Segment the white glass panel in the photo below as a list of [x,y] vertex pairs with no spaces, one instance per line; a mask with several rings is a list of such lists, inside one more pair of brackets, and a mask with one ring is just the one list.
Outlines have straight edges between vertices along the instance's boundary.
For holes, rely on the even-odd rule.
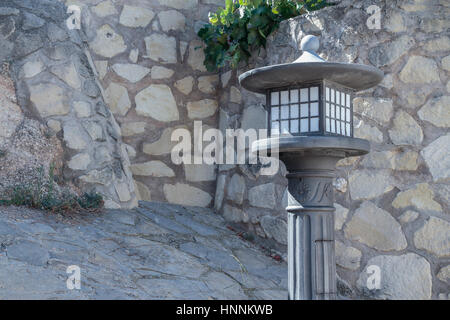
[[329,132],[330,132],[330,120],[327,116],[326,121],[326,131]]
[[281,119],[288,119],[289,117],[289,106],[282,106],[281,109]]
[[300,116],[303,117],[307,117],[309,116],[308,109],[308,104],[301,104],[300,112]]
[[345,93],[342,92],[341,95],[341,103],[344,107],[345,105]]
[[301,102],[305,102],[309,101],[308,92],[308,88],[302,88],[304,89],[300,89],[300,100]]
[[308,132],[309,130],[309,122],[308,120],[310,119],[301,119],[300,127],[300,131],[303,132]]
[[330,101],[333,102],[335,102],[335,90],[333,89],[331,89],[331,97]]
[[313,132],[319,131],[319,118],[311,118],[311,127],[310,131]]
[[290,106],[290,118],[299,118],[299,106],[296,104]]
[[350,125],[348,122],[346,125],[346,132],[347,136],[351,136],[351,130]]
[[319,104],[317,103],[311,103],[311,109],[310,113],[311,112],[310,116],[318,116],[319,114]]
[[335,122],[334,120],[331,120],[331,128],[330,132],[335,133],[336,133]]
[[330,115],[330,104],[328,103],[326,103],[326,116],[329,117]]
[[330,88],[327,87],[326,90],[326,101],[330,101]]
[[271,95],[271,103],[272,107],[274,105],[278,105],[279,103],[279,93],[277,92],[272,92]]
[[288,133],[289,133],[289,121],[281,121],[281,131],[283,134]]
[[290,101],[291,103],[295,103],[299,101],[298,98],[299,100],[299,94],[298,90],[291,90],[290,93]]
[[350,109],[347,108],[346,111],[346,119],[349,123],[351,120],[350,113]]
[[335,106],[333,103],[331,106],[331,118],[335,118]]
[[271,119],[274,120],[278,120],[279,118],[279,107],[272,107],[271,114]]
[[340,100],[341,94],[340,96],[340,91],[336,90],[336,104],[341,104],[340,102],[341,98]]
[[340,114],[341,116],[340,109],[340,108],[337,104],[336,106],[336,119],[340,119]]
[[289,102],[289,91],[282,91],[281,94],[281,104],[288,104]]
[[280,131],[280,123],[277,121],[273,121],[272,124],[272,134],[278,134]]
[[346,94],[346,105],[349,109],[350,107],[350,101],[351,103],[350,99],[350,95],[348,94]]
[[290,123],[290,129],[291,133],[298,133],[299,131],[299,120],[291,120]]
[[310,90],[310,101],[317,101],[319,98],[319,88],[317,87],[311,87]]
[[339,134],[340,134],[340,121],[336,121],[336,133]]
[[343,107],[341,107],[341,120],[345,120],[345,108]]

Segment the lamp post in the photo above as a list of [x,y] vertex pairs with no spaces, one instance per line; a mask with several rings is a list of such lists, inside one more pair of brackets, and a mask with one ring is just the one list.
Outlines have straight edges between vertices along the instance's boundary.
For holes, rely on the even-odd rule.
[[378,69],[367,65],[327,62],[318,56],[319,42],[317,37],[309,35],[304,37],[301,42],[302,56],[293,63],[269,66],[251,70],[241,75],[239,79],[242,86],[250,91],[266,94],[266,107],[268,111],[268,126],[271,138],[257,141],[253,146],[253,152],[264,150],[269,151],[274,143],[278,143],[280,158],[285,164],[288,171],[288,240],[288,292],[290,300],[319,300],[336,298],[336,276],[334,242],[334,194],[332,182],[335,175],[335,166],[338,161],[346,157],[363,155],[369,153],[369,144],[366,140],[353,138],[353,110],[352,99],[355,92],[373,87],[383,79],[383,73]]

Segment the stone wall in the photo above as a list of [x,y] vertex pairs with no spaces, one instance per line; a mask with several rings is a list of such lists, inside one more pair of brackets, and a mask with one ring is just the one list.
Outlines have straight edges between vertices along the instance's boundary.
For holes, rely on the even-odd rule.
[[[380,1],[343,1],[340,5],[284,22],[268,44],[267,52],[261,54],[250,67],[290,62],[300,56],[299,45],[302,37],[307,34],[320,35],[321,47],[319,53],[329,61],[353,62],[375,65],[386,73],[383,82],[376,88],[359,93],[354,100],[355,116],[355,136],[369,140],[371,144],[371,152],[368,156],[346,159],[338,164],[338,175],[335,181],[336,197],[336,251],[340,293],[353,298],[405,299],[447,299],[450,291],[450,218],[449,214],[450,166],[450,76],[449,2],[416,0]],[[266,237],[277,238],[277,233],[285,235],[285,222],[272,223],[286,219],[284,210],[259,209],[267,196],[280,202],[282,191],[266,183],[283,182],[281,173],[274,179],[255,179],[246,169],[239,173],[225,172],[225,178],[219,175],[216,204],[228,219],[245,223],[250,230],[263,230]],[[242,108],[220,118],[246,128],[246,119],[255,117],[262,112],[263,97],[242,91]],[[365,25],[369,16],[365,11],[371,4],[381,7],[381,30],[371,30]],[[381,268],[381,289],[368,291],[366,284],[368,276],[367,269],[371,264]],[[251,190],[258,190],[263,197],[252,203]],[[252,220],[254,211],[263,217]],[[278,208],[278,202],[273,201],[270,209]],[[230,82],[239,89],[235,77]],[[221,205],[223,190],[226,203]],[[265,121],[262,116],[258,123]]]
[[127,148],[136,185],[142,200],[163,201],[180,204],[199,206],[212,206],[215,192],[216,165],[174,165],[170,155],[172,148],[176,143],[171,141],[171,133],[178,128],[187,128],[193,136],[194,120],[202,121],[204,129],[217,126],[217,116],[218,104],[217,97],[218,75],[206,72],[203,62],[202,44],[197,37],[196,33],[208,16],[209,11],[215,10],[216,5],[223,2],[219,0],[160,0],[156,1],[132,0],[88,0],[66,0],[66,5],[79,5],[82,9],[82,28],[87,37],[96,68],[110,108],[121,128],[122,136]]
[[121,142],[120,128],[104,102],[101,88],[98,84],[83,33],[76,30],[68,30],[66,26],[67,15],[65,6],[55,0],[3,0],[0,5],[0,63],[4,63],[3,75],[0,79],[0,120],[2,118],[0,148],[4,148],[4,156],[0,159],[2,187],[6,188],[19,184],[30,183],[36,170],[42,166],[47,170],[52,163],[56,164],[57,173],[62,177],[59,181],[77,193],[94,190],[104,195],[106,207],[132,207],[137,204],[129,161],[125,146]]

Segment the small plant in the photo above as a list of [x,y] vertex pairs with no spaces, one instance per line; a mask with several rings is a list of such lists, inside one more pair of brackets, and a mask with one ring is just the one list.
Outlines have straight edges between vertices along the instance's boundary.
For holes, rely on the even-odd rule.
[[7,205],[22,206],[54,212],[80,211],[84,210],[89,211],[97,211],[102,208],[104,203],[102,196],[94,192],[89,193],[85,193],[81,196],[76,195],[65,190],[61,191],[55,183],[54,166],[53,163],[49,169],[48,176],[45,176],[45,172],[43,167],[38,168],[35,182],[25,185],[17,185],[6,191],[4,199],[0,199],[0,205]]
[[204,64],[208,71],[214,72],[228,64],[233,68],[237,67],[241,61],[248,62],[252,52],[266,46],[267,39],[273,32],[277,30],[281,21],[304,14],[309,11],[317,10],[332,5],[325,0],[226,0],[226,4],[225,8],[219,8],[216,13],[210,13],[209,18],[209,23],[199,30],[198,35],[205,43],[205,59]]

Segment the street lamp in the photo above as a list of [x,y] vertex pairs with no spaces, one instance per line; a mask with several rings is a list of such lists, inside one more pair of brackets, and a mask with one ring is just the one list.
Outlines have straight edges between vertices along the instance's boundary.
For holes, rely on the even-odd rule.
[[319,42],[317,37],[309,35],[304,37],[301,42],[302,56],[293,63],[269,66],[251,70],[239,76],[240,83],[246,90],[266,94],[266,107],[268,111],[268,127],[270,131],[270,138],[256,141],[252,148],[252,152],[269,151],[272,146],[278,146],[280,158],[285,164],[288,171],[288,240],[288,291],[289,299],[302,300],[336,299],[336,279],[334,241],[334,200],[333,181],[336,163],[343,158],[363,155],[369,153],[369,144],[366,140],[353,138],[353,108],[352,101],[354,93],[377,85],[383,78],[383,72],[371,66],[356,64],[327,62],[315,53],[319,48]]

